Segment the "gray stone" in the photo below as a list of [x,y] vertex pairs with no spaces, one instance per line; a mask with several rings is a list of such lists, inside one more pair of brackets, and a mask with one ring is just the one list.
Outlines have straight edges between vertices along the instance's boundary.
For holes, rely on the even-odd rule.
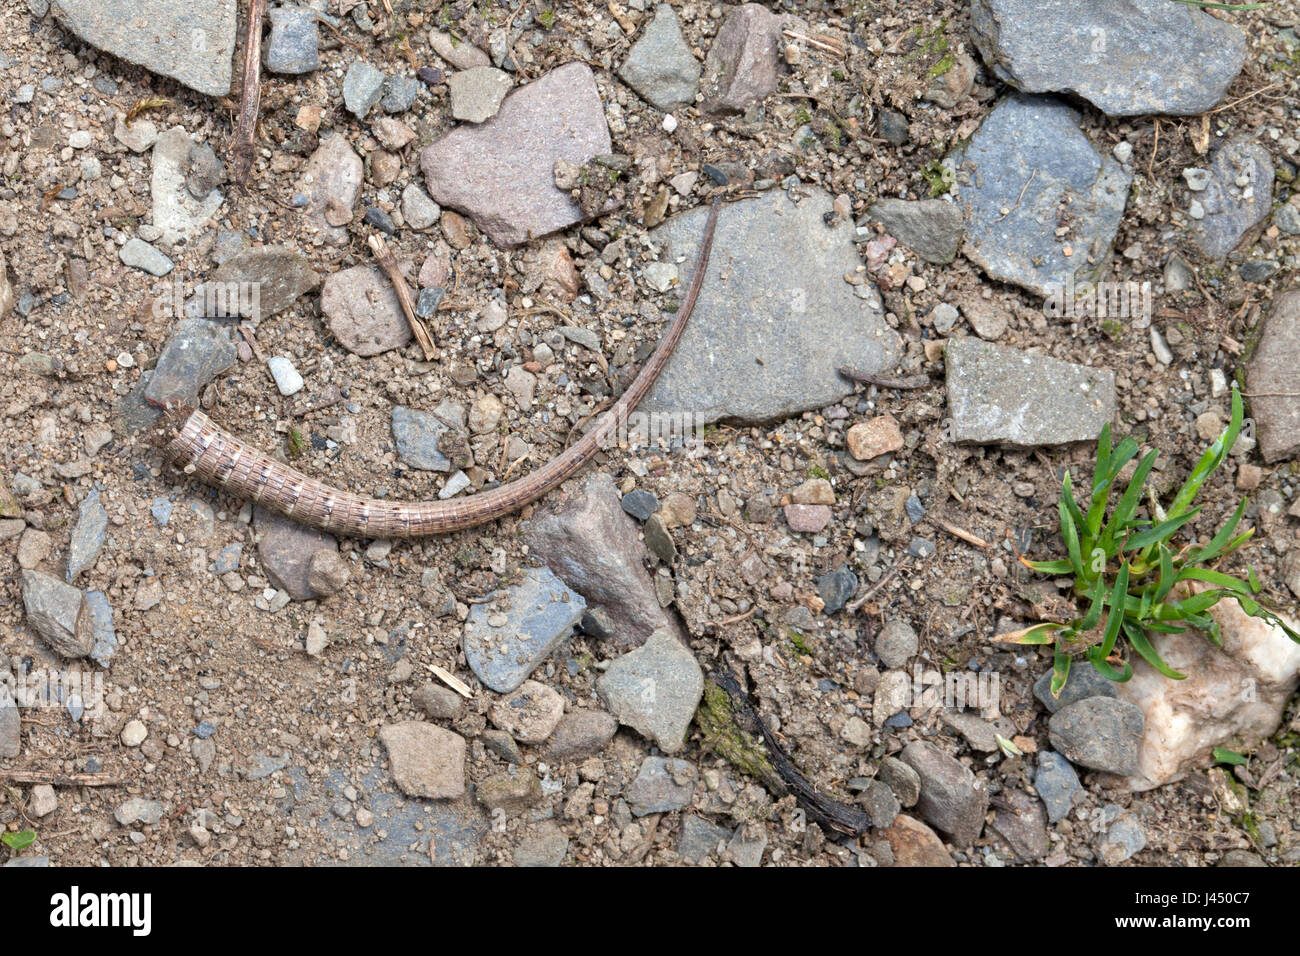
[[508,733],[518,742],[528,745],[537,745],[547,741],[564,716],[564,698],[553,689],[537,681],[526,680],[514,691],[492,704],[488,716],[492,723],[499,729]]
[[284,590],[293,601],[313,600],[322,596],[310,585],[309,578],[313,556],[321,550],[337,550],[337,541],[333,537],[257,506],[253,514],[254,524],[258,537],[258,558],[271,583]]
[[[727,420],[751,424],[792,418],[804,411],[823,408],[853,393],[853,385],[837,374],[844,364],[873,373],[892,367],[899,354],[899,337],[885,325],[883,310],[871,286],[852,287],[843,280],[861,265],[850,222],[828,227],[824,218],[832,209],[831,196],[811,186],[797,206],[782,190],[771,189],[757,197],[723,205],[720,212],[709,269],[693,315],[658,382],[639,408],[643,413],[694,414],[700,422]],[[664,247],[663,261],[681,261],[681,288],[689,285],[708,209],[700,207],[676,216],[651,233],[654,241]]]
[[660,110],[668,111],[694,103],[702,69],[683,38],[677,16],[669,3],[660,3],[656,9],[655,15],[618,70],[618,76],[647,101]]
[[[1273,222],[1282,233],[1293,236],[1300,235],[1300,203],[1294,199],[1278,207],[1273,214]],[[4,309],[0,309],[1,315]]]
[[592,604],[603,606],[615,624],[614,646],[621,649],[639,646],[654,630],[673,626],[657,599],[649,576],[645,573],[646,549],[638,539],[636,522],[623,511],[613,479],[605,472],[596,472],[552,495],[527,526],[524,537],[532,553]]
[[561,865],[567,853],[569,840],[553,821],[543,821],[527,831],[514,850],[513,861],[517,867],[557,867]]
[[267,359],[266,365],[281,395],[286,397],[294,395],[304,387],[304,379],[290,360],[284,356],[275,356]]
[[213,189],[204,199],[195,199],[187,186],[187,179],[190,169],[190,157],[196,143],[183,127],[175,126],[159,135],[153,146],[151,188],[153,225],[161,232],[161,240],[172,245],[192,238],[204,230],[222,205],[223,197],[219,190]]
[[1074,768],[1065,758],[1053,751],[1043,751],[1038,758],[1038,765],[1034,780],[1034,787],[1043,803],[1050,823],[1054,824],[1065,818],[1072,807],[1075,794],[1082,788]]
[[319,36],[316,11],[306,7],[288,6],[269,10],[271,29],[265,53],[265,65],[269,71],[282,74],[301,74],[315,71],[319,66]]
[[856,592],[859,586],[859,580],[855,574],[846,567],[840,567],[817,578],[817,586],[819,595],[824,603],[823,612],[828,615],[836,613],[843,608]]
[[1250,851],[1237,849],[1228,851],[1217,865],[1221,867],[1267,867],[1268,865],[1259,855]]
[[340,344],[357,355],[368,357],[405,346],[412,339],[412,332],[392,283],[378,267],[359,265],[333,273],[326,278],[321,292],[321,307],[331,331]]
[[[247,318],[254,327],[264,318],[273,316],[287,309],[300,297],[321,286],[321,276],[315,272],[308,257],[288,247],[271,245],[248,248],[235,253],[220,264],[210,280],[197,290],[202,296],[203,315]],[[224,307],[220,300],[224,294]]]
[[1090,697],[1061,708],[1049,720],[1049,738],[1053,747],[1071,762],[1090,769],[1127,776],[1136,773],[1145,720],[1141,709],[1129,702],[1106,697]]
[[[396,406],[392,413],[392,428],[399,456],[411,468],[441,472],[452,471],[452,460],[445,454],[440,446],[446,436],[452,436],[453,441],[460,430],[453,423],[442,418],[436,413]],[[458,467],[466,462],[458,462]]]
[[1115,377],[1112,371],[1091,368],[970,338],[948,339],[945,351],[948,401],[954,442],[976,444],[1000,444],[1016,447],[1037,447],[1095,440],[1115,415]]
[[900,755],[901,760],[913,768],[920,778],[920,796],[915,807],[922,819],[946,834],[954,845],[965,848],[980,835],[988,805],[988,792],[978,788],[976,778],[970,770],[932,744],[917,740],[904,748]]
[[435,29],[430,32],[430,44],[435,53],[452,66],[461,71],[490,65],[491,61],[487,53],[462,38]]
[[659,509],[659,503],[655,495],[643,489],[636,489],[621,497],[621,506],[624,511],[641,521],[645,521]]
[[447,84],[451,99],[452,114],[455,119],[475,123],[481,123],[497,114],[503,101],[512,88],[513,82],[508,74],[493,67],[486,66],[458,72],[449,77]]
[[351,221],[354,207],[359,196],[364,173],[364,164],[343,135],[336,131],[322,138],[318,147],[307,163],[303,176],[296,185],[296,191],[308,197],[303,210],[317,231],[328,241],[335,244],[345,243],[348,237],[347,224]]
[[999,78],[1028,93],[1065,92],[1079,95],[1112,117],[1154,114],[1197,115],[1216,105],[1245,62],[1247,46],[1241,29],[1202,10],[1163,0],[1095,0],[1083,5],[1066,0],[973,0],[971,7],[971,39]]
[[525,568],[520,582],[493,593],[487,602],[472,606],[464,628],[463,647],[467,663],[485,685],[498,693],[513,692],[568,637],[586,608],[586,602],[546,568]]
[[962,711],[945,711],[940,712],[942,722],[957,732],[976,751],[991,753],[999,749],[996,737],[997,731],[994,725],[975,714]]
[[371,110],[379,101],[382,95],[386,77],[383,72],[363,61],[354,61],[348,68],[343,84],[343,97],[346,108],[359,119],[364,120]]
[[228,180],[225,166],[212,147],[206,143],[199,143],[192,147],[189,155],[186,176],[186,189],[191,197],[201,201],[207,198],[217,186],[224,184]]
[[127,800],[118,806],[114,812],[117,822],[122,826],[132,826],[138,824],[149,826],[157,825],[162,819],[166,811],[165,805],[158,801],[136,797]]
[[647,757],[642,763],[636,777],[626,789],[624,796],[634,816],[640,817],[653,813],[665,813],[684,808],[690,804],[698,776],[695,767],[684,760],[661,757]]
[[886,667],[892,669],[903,668],[919,651],[919,638],[912,626],[905,621],[891,620],[884,624],[875,639],[873,650],[878,660]]
[[485,729],[479,738],[485,749],[511,764],[522,765],[524,761],[522,753],[513,738],[506,732],[493,729]]
[[0,684],[0,758],[11,759],[21,755],[21,715],[7,684]]
[[430,195],[440,204],[467,214],[494,242],[512,247],[582,221],[584,214],[568,193],[555,187],[554,170],[557,160],[582,165],[595,156],[612,152],[602,101],[590,68],[582,63],[568,63],[510,93],[495,116],[481,125],[458,127],[422,151],[421,163]]
[[704,97],[701,106],[703,112],[712,115],[739,114],[752,104],[760,102],[776,90],[780,76],[780,51],[783,45],[782,33],[791,19],[773,13],[759,3],[746,3],[731,10],[716,34],[706,59],[702,77]]
[[737,828],[727,847],[727,855],[736,866],[747,868],[753,868],[761,865],[763,855],[768,841],[766,833],[762,825],[755,822],[748,822]]
[[227,95],[231,90],[232,60],[236,42],[236,0],[53,0],[51,7],[61,24],[92,46],[163,76],[170,77],[201,93],[216,97]]
[[689,814],[682,821],[677,851],[682,860],[691,864],[697,864],[711,857],[717,857],[729,842],[733,832],[695,814]]
[[[1013,283],[1045,296],[1074,283],[1081,285],[1100,278],[1124,211],[1132,175],[1108,155],[1099,154],[1079,128],[1080,114],[1063,102],[1052,98],[1015,95],[1003,98],[984,120],[969,144],[945,161],[958,172],[954,194],[967,224],[963,253],[994,279]],[[1069,208],[1070,231],[1061,237],[1056,235],[1061,208]]]
[[912,767],[895,757],[886,755],[881,761],[876,779],[886,784],[894,792],[901,806],[909,808],[915,805],[920,795],[920,777]]
[[596,683],[597,693],[618,721],[654,741],[664,753],[674,753],[684,746],[686,735],[703,691],[703,673],[693,654],[666,628],[657,631],[640,647],[614,660]]
[[394,783],[406,796],[436,799],[454,799],[465,794],[465,771],[466,741],[459,735],[432,724],[420,721],[406,721],[384,726],[377,735],[389,754],[390,773]]
[[384,94],[380,102],[381,107],[386,113],[393,114],[405,112],[413,106],[416,98],[423,87],[421,81],[415,77],[400,74],[390,77],[386,82],[384,88]]
[[898,199],[883,199],[868,209],[867,215],[882,223],[891,235],[928,262],[946,264],[952,261],[959,250],[964,230],[962,212],[956,204],[939,199],[910,201]]
[[1133,817],[1126,815],[1113,822],[1098,842],[1098,852],[1103,864],[1110,866],[1116,865],[1129,859],[1146,847],[1146,836],[1141,826]]
[[901,810],[901,804],[897,795],[889,785],[881,780],[868,778],[862,782],[861,791],[857,799],[870,820],[872,828],[881,829],[891,826]]
[[412,183],[402,192],[402,214],[407,227],[419,231],[427,230],[437,223],[441,215],[441,209],[418,184]]
[[175,267],[170,259],[150,244],[138,238],[133,237],[119,249],[119,259],[127,266],[141,270],[158,277],[168,274]]
[[78,511],[78,516],[71,535],[66,580],[71,583],[80,573],[92,566],[96,560],[105,540],[108,517],[97,492],[93,492],[82,501]]
[[1109,680],[1093,667],[1085,662],[1077,662],[1072,667],[1059,697],[1054,698],[1051,693],[1052,670],[1046,672],[1033,684],[1033,693],[1050,713],[1054,713],[1062,707],[1090,697],[1118,697],[1115,682]]
[[617,730],[617,721],[610,715],[600,710],[575,709],[564,716],[550,737],[547,750],[549,759],[561,761],[578,761],[597,754],[609,744]]
[[199,392],[215,377],[233,366],[238,357],[227,326],[202,319],[183,319],[177,322],[160,355],[143,395],[151,405],[163,407],[193,406],[197,404]]
[[989,828],[1003,839],[1023,862],[1032,863],[1042,859],[1047,855],[1050,845],[1043,805],[1022,791],[1014,789],[1003,790],[999,796]]
[[62,656],[73,659],[86,657],[91,652],[94,636],[90,615],[82,591],[52,576],[32,570],[22,570],[21,575],[22,597],[28,622],[45,640],[50,647]]
[[[1209,183],[1199,200],[1204,210],[1204,217],[1191,226],[1191,239],[1195,246],[1210,259],[1221,260],[1256,234],[1259,228],[1269,217],[1272,207],[1274,175],[1271,153],[1248,137],[1239,137],[1222,145],[1215,151],[1210,167]],[[1246,179],[1245,185],[1236,185],[1242,179]]]

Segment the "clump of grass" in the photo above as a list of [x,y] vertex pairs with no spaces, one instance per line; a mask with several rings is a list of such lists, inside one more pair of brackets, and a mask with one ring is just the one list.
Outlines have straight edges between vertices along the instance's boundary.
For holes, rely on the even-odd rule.
[[[1192,503],[1203,484],[1223,463],[1240,433],[1243,419],[1242,395],[1233,387],[1231,420],[1223,433],[1206,450],[1166,510],[1146,483],[1159,453],[1153,449],[1140,459],[1127,487],[1107,517],[1110,493],[1122,469],[1139,454],[1139,444],[1129,436],[1113,449],[1109,425],[1100,434],[1091,492],[1085,513],[1075,501],[1070,473],[1065,473],[1058,509],[1066,558],[1050,561],[1020,560],[1033,571],[1055,575],[1073,575],[1075,596],[1086,601],[1087,612],[1072,621],[1040,623],[999,639],[1020,644],[1056,645],[1051,690],[1055,697],[1066,684],[1073,656],[1081,651],[1096,670],[1113,681],[1127,681],[1133,668],[1116,651],[1121,635],[1131,649],[1169,679],[1185,678],[1162,660],[1149,639],[1148,633],[1181,633],[1189,627],[1200,628],[1215,645],[1222,646],[1219,624],[1207,612],[1225,597],[1235,599],[1246,613],[1278,627],[1300,644],[1300,635],[1258,600],[1261,585],[1251,569],[1244,581],[1212,567],[1251,539],[1255,529],[1235,533],[1247,507],[1244,498],[1233,515],[1204,546],[1192,541],[1176,547],[1174,540],[1180,530],[1201,512]],[[1137,515],[1146,493],[1149,518]],[[1205,587],[1193,594],[1186,587],[1194,582]]]

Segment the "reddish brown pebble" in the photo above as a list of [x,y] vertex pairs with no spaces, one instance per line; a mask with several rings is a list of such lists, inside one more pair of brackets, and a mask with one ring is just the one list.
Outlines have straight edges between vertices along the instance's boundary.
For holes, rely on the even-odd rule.
[[823,505],[801,504],[793,504],[785,506],[784,511],[787,523],[792,530],[801,533],[815,533],[821,531],[830,522],[832,515],[830,507]]

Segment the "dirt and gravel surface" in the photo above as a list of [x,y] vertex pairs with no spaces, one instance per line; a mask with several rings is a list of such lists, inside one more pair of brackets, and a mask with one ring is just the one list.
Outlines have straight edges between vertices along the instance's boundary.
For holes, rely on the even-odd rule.
[[[520,748],[541,789],[494,814],[475,801],[474,787],[513,766],[484,736],[497,695],[474,679],[460,647],[469,610],[531,563],[523,535],[534,508],[484,528],[418,542],[339,541],[350,579],[336,595],[276,607],[249,506],[178,475],[146,439],[123,428],[121,404],[157,360],[177,316],[157,303],[173,286],[121,262],[118,247],[150,224],[151,158],[114,135],[120,116],[157,97],[139,116],[160,131],[179,125],[223,154],[239,97],[209,98],[85,45],[33,1],[1,9],[0,241],[18,305],[0,324],[0,492],[21,476],[39,480],[0,546],[0,662],[16,673],[61,666],[24,616],[18,551],[30,528],[49,536],[31,565],[61,578],[78,506],[94,490],[108,512],[106,543],[75,586],[108,596],[119,646],[103,675],[107,713],[76,723],[64,707],[23,711],[21,749],[0,770],[117,777],[113,786],[57,786],[57,809],[37,817],[33,787],[11,781],[0,787],[0,824],[38,834],[23,855],[82,865],[515,862],[569,840],[564,865],[677,865],[689,816],[726,828],[730,862],[758,841],[763,865],[881,865],[894,858],[881,834],[830,835],[703,746],[695,728],[679,753],[695,782],[688,807],[634,817],[624,796],[654,746],[625,727],[595,756],[552,761],[543,746]],[[1237,264],[1198,263],[1169,217],[1187,198],[1182,169],[1204,165],[1204,142],[1250,132],[1273,154],[1277,203],[1289,200],[1298,154],[1296,6],[1231,15],[1250,39],[1247,65],[1208,117],[1110,119],[1084,106],[1084,132],[1102,153],[1129,142],[1135,179],[1112,259],[1115,279],[1150,281],[1172,363],[1157,361],[1149,329],[1122,322],[1046,317],[1041,299],[988,279],[966,259],[935,266],[909,254],[897,270],[873,275],[904,350],[895,373],[930,376],[920,390],[861,387],[843,402],[768,425],[711,424],[695,454],[610,449],[593,467],[694,517],[670,530],[679,559],[647,569],[685,627],[700,666],[741,674],[765,721],[812,784],[852,802],[887,757],[928,738],[971,770],[997,813],[1014,791],[1033,793],[1035,753],[1047,749],[1047,712],[1030,691],[1051,655],[989,642],[1063,591],[1018,566],[1011,548],[1054,558],[1060,471],[1091,475],[1092,447],[1007,450],[946,441],[946,401],[933,307],[981,302],[1007,322],[999,342],[1115,371],[1120,427],[1163,451],[1160,487],[1176,482],[1203,448],[1197,417],[1228,402],[1210,395],[1211,369],[1238,376],[1267,303],[1293,280],[1300,241],[1267,225],[1249,256],[1281,266],[1256,282]],[[450,261],[445,300],[429,322],[442,357],[427,362],[415,343],[366,359],[345,350],[327,328],[315,292],[257,325],[253,350],[201,392],[200,407],[244,438],[333,483],[371,496],[433,498],[445,476],[403,466],[392,435],[392,409],[503,399],[500,425],[469,437],[479,487],[546,462],[636,373],[677,294],[652,292],[636,275],[653,257],[644,219],[661,189],[684,172],[700,174],[669,192],[667,215],[705,203],[717,187],[703,167],[747,168],[761,188],[792,175],[837,197],[857,224],[880,197],[929,197],[937,161],[970,137],[1003,89],[983,68],[939,105],[921,95],[974,57],[964,2],[783,3],[826,45],[790,39],[780,88],[759,106],[723,119],[678,107],[674,129],[614,74],[652,9],[638,4],[392,3],[322,25],[319,70],[300,76],[265,74],[258,156],[246,195],[231,186],[209,229],[163,250],[190,289],[212,273],[219,231],[303,252],[320,275],[372,262],[360,214],[372,206],[393,215],[408,183],[420,183],[419,150],[455,125],[445,84],[426,85],[402,119],[416,138],[391,151],[343,106],[343,74],[358,57],[391,74],[438,66],[427,33],[448,25],[485,51],[506,28],[519,82],[576,59],[593,68],[616,153],[632,157],[618,209],[560,234],[581,294],[557,309],[537,291],[554,271],[533,245],[507,250],[456,220],[421,231],[399,228],[389,242],[413,279],[431,252]],[[1216,768],[1142,795],[1088,776],[1067,818],[1034,831],[1048,865],[1097,865],[1100,833],[1121,814],[1139,824],[1146,846],[1122,865],[1214,865],[1236,850],[1275,865],[1300,864],[1300,709],[1293,700],[1281,728],[1235,776]],[[925,706],[886,727],[869,714],[882,667],[872,651],[882,628],[907,621],[920,639],[912,667],[997,673],[1001,686],[995,725],[1023,754],[979,750]],[[405,798],[388,774],[381,728],[425,714],[413,698],[437,666],[467,682],[472,696],[440,724],[469,740],[466,796],[448,801]],[[1280,566],[1300,545],[1296,464],[1281,462],[1243,492],[1231,466],[1206,486],[1201,531],[1216,525],[1246,493],[1259,538],[1246,555],[1274,599],[1295,608]],[[324,241],[295,202],[304,165],[329,130],[342,134],[367,164],[355,217],[342,246]],[[532,675],[576,709],[604,709],[594,684],[620,650],[579,632]],[[833,520],[818,534],[792,533],[778,507],[805,480],[831,482]],[[895,455],[861,464],[845,453],[847,427],[885,413],[898,421],[904,445]],[[686,41],[702,63],[727,7],[674,2]],[[818,578],[846,565],[870,595],[857,612],[826,613]],[[969,846],[947,845],[958,865],[1018,865],[1020,857],[991,826]],[[555,362],[536,371],[536,404],[522,412],[502,373],[545,343]],[[307,382],[302,394],[282,398],[258,355],[288,357]],[[1196,268],[1190,289],[1164,293],[1165,262],[1178,251]],[[121,811],[135,797],[162,805],[145,823]],[[554,334],[566,325],[593,332],[599,352]],[[507,304],[506,324],[483,321],[492,298]],[[933,542],[933,555],[907,558],[914,537]],[[935,517],[988,543],[981,548],[946,531]],[[234,570],[210,569],[238,544]],[[161,498],[172,505],[165,525],[150,511]],[[766,494],[776,516],[745,505]],[[307,651],[313,621],[327,640]],[[587,295],[595,272],[609,293]],[[601,259],[615,238],[626,255]],[[927,516],[908,517],[914,495]]]

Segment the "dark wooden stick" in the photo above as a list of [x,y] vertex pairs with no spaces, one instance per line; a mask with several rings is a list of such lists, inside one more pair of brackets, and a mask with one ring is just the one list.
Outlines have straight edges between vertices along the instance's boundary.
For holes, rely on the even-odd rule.
[[414,303],[409,287],[383,237],[377,234],[373,234],[368,237],[368,242],[378,263],[393,284],[403,311],[415,337],[421,346],[427,361],[434,361],[439,357],[429,331],[415,313]]
[[243,75],[243,86],[239,116],[230,149],[233,180],[238,187],[244,189],[256,155],[256,130],[260,105],[262,24],[268,0],[250,0],[248,17]]

